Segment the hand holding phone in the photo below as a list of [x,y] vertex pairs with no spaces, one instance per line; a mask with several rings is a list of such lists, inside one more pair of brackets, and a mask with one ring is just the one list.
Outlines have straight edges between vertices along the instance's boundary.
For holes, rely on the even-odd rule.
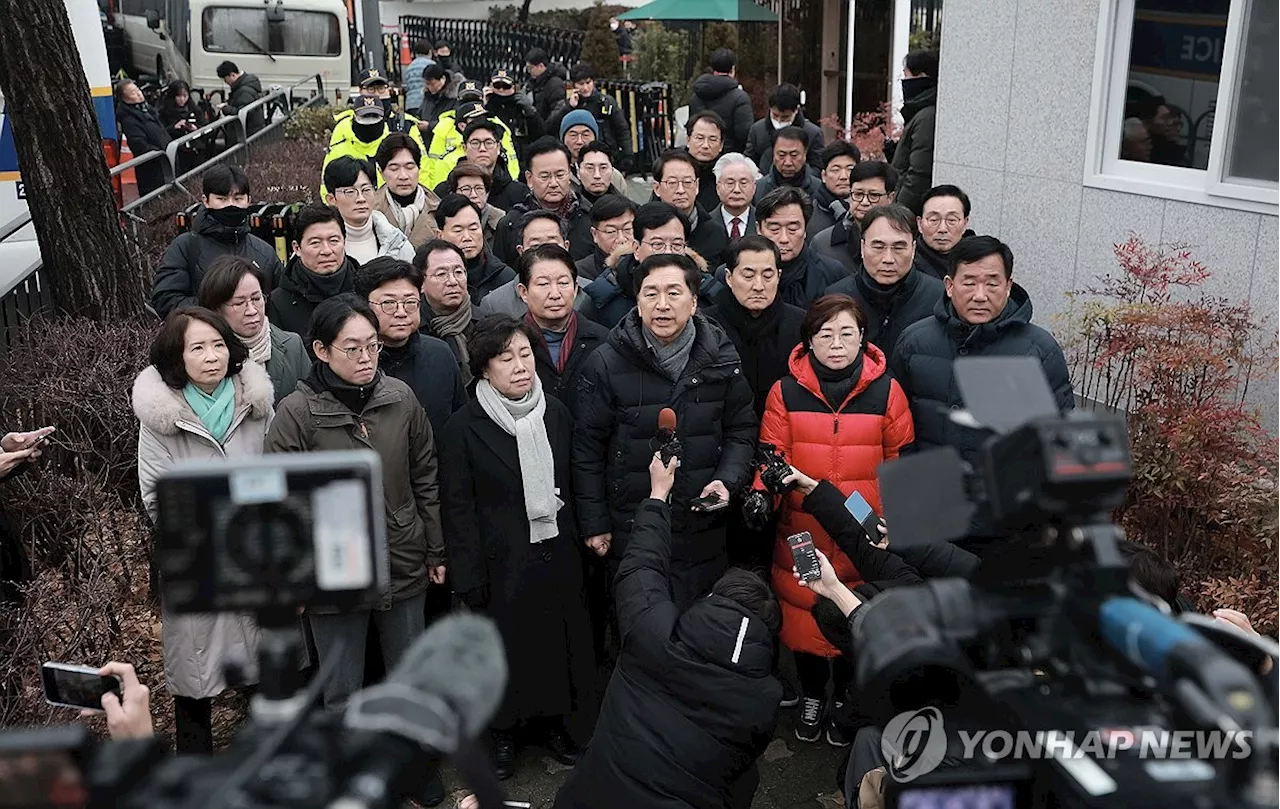
[[46,426],[33,431],[23,432],[11,432],[0,438],[0,451],[7,452],[14,452],[35,447],[43,443],[49,435],[56,431],[56,426]]
[[870,544],[879,545],[885,540],[880,529],[882,521],[862,495],[855,490],[845,501],[846,508],[858,523]]
[[121,678],[113,674],[101,675],[98,668],[54,662],[45,662],[41,671],[46,701],[50,704],[63,707],[77,708],[97,712],[103,712],[103,697],[109,693],[120,699],[123,691]]
[[802,583],[818,581],[821,577],[821,564],[810,533],[806,531],[788,536],[787,541],[793,557],[795,573]]

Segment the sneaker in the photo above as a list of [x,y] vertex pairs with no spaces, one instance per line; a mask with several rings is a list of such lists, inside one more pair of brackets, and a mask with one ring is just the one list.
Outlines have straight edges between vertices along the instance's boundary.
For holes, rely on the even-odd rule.
[[797,706],[800,700],[796,689],[787,681],[783,679],[783,696],[779,703],[779,708],[791,708]]
[[828,744],[837,748],[844,748],[849,747],[850,743],[840,729],[836,721],[837,717],[844,716],[845,703],[838,701],[833,701],[826,723],[825,735]]
[[800,703],[800,716],[794,731],[797,739],[804,742],[812,743],[817,741],[821,736],[823,723],[823,702],[819,699],[804,697]]

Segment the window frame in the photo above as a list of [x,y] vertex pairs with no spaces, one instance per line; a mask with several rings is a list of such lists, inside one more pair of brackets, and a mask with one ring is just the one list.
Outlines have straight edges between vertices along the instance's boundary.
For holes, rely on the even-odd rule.
[[[285,8],[286,14],[312,14],[327,17],[333,22],[337,35],[338,51],[334,53],[306,53],[270,52],[271,57],[289,59],[333,59],[341,56],[343,49],[342,40],[344,33],[341,17],[326,9],[301,9]],[[203,52],[215,55],[246,56],[255,56],[266,57],[260,51],[248,49],[244,50],[212,50],[208,44],[208,27],[205,17],[211,12],[222,10],[240,11],[242,10],[266,12],[266,7],[227,5],[208,5],[201,9],[200,22],[200,47]]]
[[1136,0],[1103,1],[1100,8],[1083,185],[1090,187],[1273,215],[1280,209],[1280,185],[1231,181],[1226,177],[1228,151],[1235,122],[1235,102],[1243,59],[1244,29],[1251,3],[1268,0],[1230,0],[1223,50],[1222,66],[1214,109],[1214,132],[1211,140],[1208,166],[1205,170],[1121,160],[1119,154]]

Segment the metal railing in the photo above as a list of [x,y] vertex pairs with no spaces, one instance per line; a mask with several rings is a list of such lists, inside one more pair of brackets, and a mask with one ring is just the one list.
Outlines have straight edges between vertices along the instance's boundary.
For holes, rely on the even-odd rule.
[[579,60],[585,32],[519,23],[490,22],[481,20],[460,20],[406,15],[399,18],[401,31],[412,42],[420,39],[435,42],[442,39],[448,41],[456,58],[469,78],[485,81],[499,69],[509,70],[513,76],[524,75],[526,54],[531,48],[540,47],[547,53],[549,60],[569,66]]
[[943,0],[911,0],[911,31],[921,31],[934,32],[941,25],[943,6]]
[[[182,183],[212,166],[232,156],[247,157],[253,144],[264,137],[281,133],[284,125],[298,110],[326,103],[322,76],[316,75],[288,87],[275,88],[233,116],[225,116],[171,142],[164,151],[153,151],[135,157],[112,168],[109,175],[114,178],[133,168],[157,161],[163,166],[165,181],[161,186],[119,208],[130,228],[131,244],[136,249],[139,228],[147,222],[135,212],[143,206],[174,190],[191,199],[196,198]],[[12,333],[27,319],[53,302],[38,252],[33,263],[15,273],[6,273],[8,281],[0,281],[0,351],[7,347]],[[227,139],[227,148],[184,173],[177,174],[178,150],[187,143],[222,131]],[[0,244],[32,222],[29,211],[0,227]],[[247,137],[249,115],[259,110],[263,111],[266,125]],[[306,88],[306,94],[297,93],[298,88]],[[275,112],[285,113],[277,118]]]

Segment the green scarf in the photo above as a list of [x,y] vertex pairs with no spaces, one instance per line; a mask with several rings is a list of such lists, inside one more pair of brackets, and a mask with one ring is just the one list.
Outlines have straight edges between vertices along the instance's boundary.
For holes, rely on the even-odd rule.
[[189,382],[183,387],[183,396],[201,422],[218,442],[222,443],[231,425],[235,410],[235,393],[232,381],[229,377],[222,381],[212,394],[208,394],[195,385]]

